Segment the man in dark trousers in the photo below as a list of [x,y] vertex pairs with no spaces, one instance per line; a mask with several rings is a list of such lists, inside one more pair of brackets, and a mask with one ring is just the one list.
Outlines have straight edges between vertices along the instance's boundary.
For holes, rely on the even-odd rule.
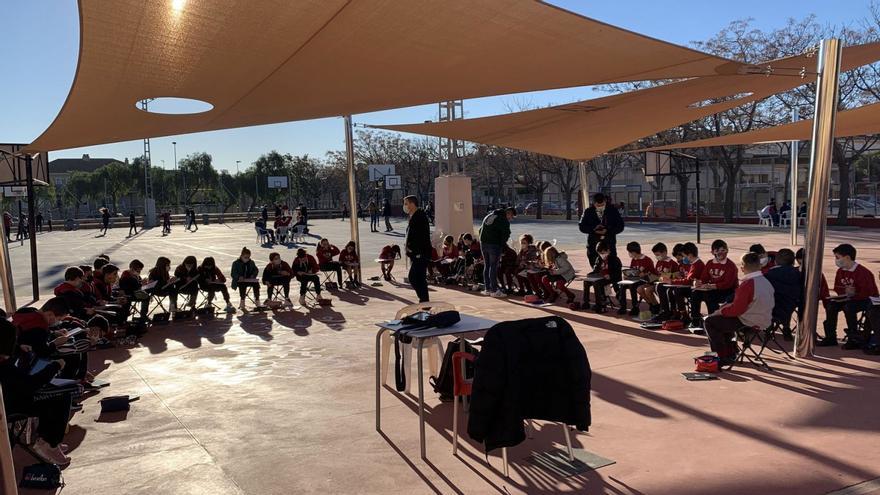
[[136,218],[134,210],[130,210],[129,221],[130,228],[129,232],[128,237],[130,237],[137,234]]
[[579,228],[581,232],[587,234],[587,248],[588,260],[591,267],[595,266],[595,262],[598,255],[596,248],[597,243],[604,240],[611,247],[611,251],[616,257],[616,236],[624,230],[624,222],[617,208],[613,205],[608,203],[606,196],[600,192],[593,196],[593,205],[585,210],[579,222]]
[[43,220],[43,216],[41,211],[38,211],[35,217],[36,221],[36,228],[38,232],[42,232]]
[[410,259],[409,282],[416,292],[420,302],[429,302],[429,296],[427,278],[427,270],[431,257],[432,248],[430,234],[430,225],[426,214],[419,206],[419,199],[415,196],[408,196],[404,198],[403,209],[410,217],[406,233],[405,247],[407,255]]
[[391,205],[388,199],[386,198],[383,205],[383,214],[385,222],[386,228],[386,233],[394,230],[390,223],[391,209]]

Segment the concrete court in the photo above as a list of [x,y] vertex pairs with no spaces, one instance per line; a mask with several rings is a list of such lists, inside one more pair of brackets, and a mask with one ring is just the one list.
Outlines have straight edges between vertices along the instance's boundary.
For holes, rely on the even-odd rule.
[[[824,494],[880,477],[880,419],[877,414],[879,359],[854,351],[818,349],[821,356],[795,364],[770,353],[773,372],[740,367],[712,382],[686,382],[679,373],[693,370],[692,358],[709,348],[704,337],[684,333],[642,330],[626,318],[567,310],[561,306],[531,308],[512,300],[497,300],[449,288],[434,288],[432,300],[453,302],[461,311],[499,320],[557,314],[569,319],[588,351],[593,371],[593,428],[574,437],[574,446],[614,460],[616,464],[565,479],[525,462],[530,452],[562,447],[562,435],[558,425],[540,425],[535,437],[510,450],[511,478],[503,479],[498,454],[486,459],[477,446],[466,443],[457,458],[451,455],[451,404],[442,404],[428,392],[428,463],[419,459],[417,414],[413,397],[383,390],[383,434],[374,431],[374,322],[392,317],[395,310],[414,299],[408,286],[387,285],[334,295],[333,308],[280,312],[273,317],[251,314],[152,329],[137,347],[93,353],[93,365],[112,386],[85,402],[83,411],[74,417],[69,438],[73,463],[65,470],[66,494],[158,494],[441,493],[780,494]],[[86,232],[48,234],[45,239],[83,236],[80,247],[43,251],[59,258],[52,266],[63,267],[76,256],[92,256],[85,249],[105,250],[118,263],[137,255],[150,261],[161,252],[176,261],[185,254],[214,255],[222,268],[234,258],[243,243],[255,245],[249,225],[205,226],[194,235],[177,231],[163,240],[155,230],[124,243],[112,230],[102,247],[92,246]],[[725,234],[735,258],[753,241],[777,248],[788,245],[786,233],[742,226]],[[874,272],[880,267],[876,230],[829,231],[828,245],[851,240],[860,248],[860,259]],[[644,243],[682,240],[689,227],[665,225],[641,232],[631,226],[621,240],[638,239]],[[586,262],[579,234],[566,235],[558,223],[527,227],[558,237],[581,272]],[[127,417],[99,417],[98,398],[116,394],[140,394]],[[389,238],[363,225],[365,252],[377,251]],[[347,224],[319,222],[312,231],[341,239]],[[844,493],[878,493],[878,486],[869,482]],[[33,461],[19,452],[16,456],[18,468]],[[255,255],[258,262],[267,259],[268,250]],[[826,258],[826,276],[834,274]],[[368,266],[367,277],[378,270]],[[707,233],[704,245],[715,237]]]

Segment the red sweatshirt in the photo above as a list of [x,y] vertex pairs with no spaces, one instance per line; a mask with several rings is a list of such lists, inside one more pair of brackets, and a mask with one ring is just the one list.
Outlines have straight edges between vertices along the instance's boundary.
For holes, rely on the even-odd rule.
[[359,264],[359,257],[355,251],[343,250],[339,256],[339,261],[344,264]]
[[443,259],[455,259],[459,257],[459,252],[458,247],[453,244],[451,245],[443,247]]
[[862,265],[855,263],[852,268],[848,270],[843,268],[838,269],[835,279],[834,288],[838,295],[846,295],[846,289],[849,287],[855,287],[855,294],[851,299],[859,301],[878,296],[878,290],[872,273]]
[[316,249],[316,253],[317,259],[319,264],[324,264],[332,261],[333,257],[340,254],[340,250],[336,246],[331,244],[328,248],[324,248],[319,245]]
[[671,284],[676,285],[692,285],[693,281],[701,279],[705,266],[704,262],[698,258],[689,265],[689,269],[684,278],[674,278],[671,280]]
[[306,254],[305,258],[294,258],[293,265],[293,270],[296,274],[300,273],[315,274],[319,272],[319,267],[316,260],[312,255]]
[[736,288],[738,284],[738,270],[736,264],[728,258],[722,264],[714,259],[705,264],[705,268],[700,279],[703,284],[714,284],[718,290],[727,290]]
[[675,259],[671,257],[661,261],[657,261],[655,269],[658,274],[666,272],[673,273],[679,271],[679,264]]
[[642,259],[631,259],[630,268],[634,269],[638,269],[644,273],[657,274],[653,261],[647,256],[642,256]]
[[392,260],[396,258],[395,254],[392,249],[392,246],[388,245],[388,246],[383,247],[380,253],[379,258],[383,260]]

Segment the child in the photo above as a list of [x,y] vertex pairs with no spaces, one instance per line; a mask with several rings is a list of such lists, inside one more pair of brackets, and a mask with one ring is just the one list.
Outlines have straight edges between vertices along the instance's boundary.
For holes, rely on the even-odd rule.
[[733,364],[737,356],[736,331],[743,327],[754,327],[762,331],[770,325],[772,309],[774,305],[774,295],[772,286],[761,273],[762,267],[759,254],[749,252],[741,257],[741,270],[745,274],[741,284],[736,288],[733,301],[707,317],[705,321],[705,327],[712,351],[718,354],[721,367]]
[[582,306],[585,309],[589,309],[589,290],[592,286],[595,294],[593,310],[599,313],[606,313],[606,290],[609,285],[613,286],[622,279],[622,264],[619,258],[612,253],[611,246],[605,241],[599,241],[596,246],[598,256],[595,263],[594,270],[591,274],[593,276],[602,276],[597,280],[584,279],[584,300]]
[[783,338],[789,341],[793,340],[790,324],[793,313],[801,304],[803,291],[800,274],[794,266],[795,254],[791,249],[779,249],[775,259],[776,265],[768,271],[765,277],[771,284],[774,289],[775,304],[773,308],[773,321],[782,325]]
[[728,247],[725,241],[719,239],[712,242],[711,248],[714,258],[708,261],[699,279],[695,282],[694,289],[691,294],[691,323],[702,328],[702,316],[700,312],[701,303],[705,301],[708,314],[714,313],[720,305],[731,301],[738,283],[737,267],[735,263],[728,259]]
[[240,301],[239,309],[246,312],[246,300],[247,288],[250,287],[254,290],[254,301],[258,303],[260,299],[260,285],[257,279],[259,272],[255,263],[251,258],[251,252],[248,248],[243,247],[239,258],[234,261],[231,268],[231,286],[233,290],[239,289]]
[[222,295],[226,304],[225,311],[228,313],[235,313],[236,311],[230,300],[230,296],[226,284],[226,278],[217,266],[213,257],[205,257],[198,269],[199,275],[199,284],[202,289],[207,292],[207,296],[209,303],[213,300],[215,293],[219,291]]
[[300,283],[300,293],[299,304],[305,307],[306,303],[305,296],[307,292],[307,288],[309,281],[313,284],[316,293],[317,299],[321,300],[321,287],[320,280],[317,274],[319,270],[318,264],[314,257],[308,254],[304,248],[297,249],[297,255],[293,262],[292,268],[297,279]]
[[[652,278],[656,279],[657,274],[652,260],[641,253],[641,245],[637,242],[629,242],[626,247],[627,253],[631,259],[630,264],[630,268],[635,274],[640,279],[628,287],[632,301],[632,308],[628,313],[635,317],[639,312],[638,289],[642,286],[647,285]],[[623,315],[627,313],[627,308],[626,297],[627,289],[621,289],[619,292],[619,299],[620,307],[617,314]]]
[[[136,299],[136,293],[140,293],[142,284],[141,277],[141,273],[144,267],[143,263],[136,258],[129,263],[129,268],[123,272],[119,278],[119,288],[122,292],[125,298],[123,305],[125,315],[129,314],[131,310],[131,305]],[[141,312],[141,317],[146,317],[146,311],[144,308],[150,299],[142,297]]]
[[57,347],[69,341],[65,330],[57,333],[49,330],[69,314],[69,307],[66,301],[60,297],[52,297],[38,309],[31,307],[20,308],[13,314],[12,321],[18,332],[18,344],[29,346],[36,357],[48,359],[55,355]]
[[[512,249],[508,244],[503,244],[502,251],[498,274],[499,284],[506,294],[512,294],[517,290],[516,279],[516,275],[518,271],[518,253]],[[518,291],[522,292],[521,286]]]
[[322,238],[316,248],[316,255],[320,270],[323,271],[336,272],[338,286],[342,287],[342,267],[340,263],[333,260],[333,257],[339,255],[340,251],[336,246],[331,244],[328,239]]
[[54,295],[65,300],[71,313],[75,316],[82,319],[94,314],[94,310],[80,290],[83,283],[84,275],[82,270],[77,267],[70,267],[65,270],[64,281],[54,288]]
[[438,270],[442,277],[446,278],[453,274],[457,273],[459,266],[459,250],[454,241],[454,237],[451,235],[446,235],[443,240],[442,249],[440,255],[440,261],[438,264]]
[[529,270],[538,264],[540,258],[537,247],[533,244],[534,240],[532,235],[527,233],[521,235],[519,239],[520,245],[520,249],[517,258],[518,270],[516,275],[519,286],[518,295],[523,296],[526,294],[532,294],[535,290],[528,278]]
[[[655,271],[658,279],[663,276],[669,277],[674,272],[678,272],[678,263],[675,259],[668,257],[667,246],[663,243],[657,243],[652,248],[652,252],[657,260],[655,267]],[[650,310],[653,316],[657,316],[660,311],[660,305],[656,296],[657,292],[657,288],[663,285],[659,284],[655,287],[654,283],[642,284],[636,290],[649,305]]]
[[766,274],[775,264],[774,260],[776,253],[774,252],[767,252],[765,248],[760,244],[754,244],[749,247],[749,252],[752,252],[758,254],[761,262],[762,269],[762,273]]
[[851,244],[841,244],[832,251],[835,257],[835,263],[838,268],[835,278],[834,291],[838,294],[838,298],[829,299],[825,306],[826,312],[826,319],[824,323],[825,337],[816,344],[820,346],[833,346],[837,344],[837,326],[838,314],[843,310],[847,325],[845,332],[847,338],[843,348],[849,350],[862,348],[866,342],[858,327],[858,313],[869,310],[871,306],[870,297],[878,297],[878,289],[871,272],[862,265],[856,262],[856,250]]
[[383,247],[379,255],[379,259],[380,267],[384,280],[389,281],[391,280],[391,276],[395,260],[401,258],[401,251],[399,245],[387,245]]
[[339,256],[339,260],[346,272],[349,280],[356,288],[361,285],[359,270],[359,257],[356,251],[356,246],[354,241],[349,241]]
[[262,277],[262,283],[267,286],[267,298],[263,304],[267,306],[270,305],[273,288],[277,286],[281,286],[283,293],[285,305],[292,306],[292,303],[289,298],[290,283],[292,278],[292,269],[288,263],[283,261],[279,253],[274,252],[269,255],[269,263],[264,267]]
[[566,304],[572,304],[575,299],[575,295],[567,288],[567,284],[575,278],[575,270],[568,260],[566,252],[560,252],[554,247],[549,247],[544,253],[544,264],[548,269],[548,273],[542,277],[542,284],[544,288],[545,298],[545,302],[552,303],[558,298],[557,290],[566,294],[567,298]]
[[535,294],[543,298],[545,297],[542,279],[548,273],[546,265],[544,263],[544,257],[543,253],[553,244],[548,241],[541,241],[537,243],[537,260],[527,271],[527,279]]
[[[170,297],[170,312],[175,314],[177,303],[177,288],[174,283],[178,280],[170,275],[170,266],[171,262],[169,258],[161,256],[157,258],[156,265],[149,271],[148,276],[149,282],[155,282],[155,285],[147,292],[154,295]],[[141,312],[145,315],[146,311]]]
[[176,289],[179,294],[184,294],[189,296],[189,301],[191,308],[195,308],[199,289],[198,282],[199,275],[198,268],[198,264],[195,256],[187,256],[181,264],[174,270],[174,277],[176,280]]
[[[701,278],[705,265],[698,255],[698,247],[694,244],[689,242],[682,245],[680,252],[681,258],[680,264],[688,269],[687,274],[683,276],[674,274],[670,277],[660,278],[666,285],[666,290],[658,290],[661,307],[661,311],[657,319],[661,321],[666,321],[671,319],[675,316],[685,321],[686,325],[690,323],[688,315],[681,314],[684,304],[684,298],[690,296],[693,284]],[[677,310],[679,314],[673,315],[673,307]]]

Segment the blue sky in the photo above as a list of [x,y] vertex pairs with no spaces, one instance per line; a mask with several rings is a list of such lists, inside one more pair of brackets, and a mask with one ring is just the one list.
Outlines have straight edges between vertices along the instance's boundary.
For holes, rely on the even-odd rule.
[[[78,43],[78,14],[75,0],[0,0],[0,15],[4,28],[0,40],[0,57],[5,69],[0,80],[0,142],[30,142],[51,123],[64,101],[75,72]],[[710,37],[734,19],[753,18],[757,28],[781,27],[788,17],[800,18],[815,13],[820,22],[839,25],[853,23],[868,12],[869,0],[727,0],[723,1],[683,0],[664,2],[651,0],[611,1],[556,0],[549,2],[595,19],[674,43],[683,44]],[[192,152],[205,151],[212,155],[217,168],[235,171],[237,159],[245,166],[269,150],[323,157],[326,151],[344,148],[342,118],[323,119],[153,139],[151,143],[154,166],[173,168],[172,141],[177,141],[178,159]],[[595,96],[590,87],[468,100],[464,104],[466,118],[507,112],[523,103],[539,106],[569,102]],[[354,116],[355,122],[370,124],[421,122],[438,118],[436,104]],[[142,153],[142,141],[121,143],[53,152],[49,158],[76,157],[88,152],[93,157],[134,158]]]

